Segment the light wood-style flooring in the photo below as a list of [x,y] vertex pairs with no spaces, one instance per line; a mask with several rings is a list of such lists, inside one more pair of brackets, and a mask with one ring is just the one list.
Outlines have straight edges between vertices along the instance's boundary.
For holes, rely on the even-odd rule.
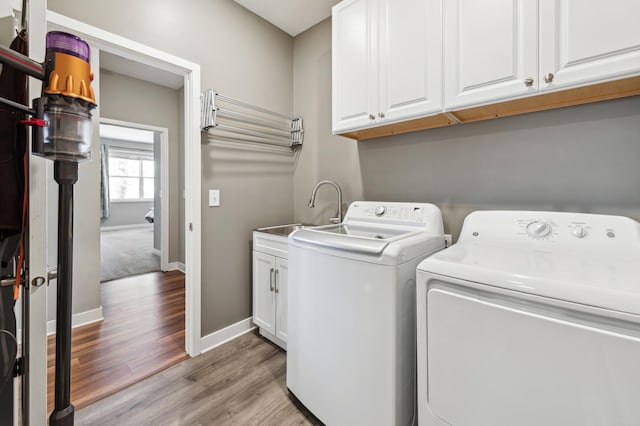
[[288,396],[285,379],[286,357],[282,350],[261,337],[255,332],[250,332],[198,357],[191,358],[140,382],[120,392],[76,412],[76,425],[121,425],[320,425],[318,421],[301,406]]
[[[176,271],[166,273],[158,272],[130,277],[101,284],[101,292],[104,321],[73,329],[72,347],[71,400],[76,410],[112,394],[183,360],[189,358],[184,351],[185,282],[183,273]],[[49,413],[53,408],[55,352],[55,335],[48,338],[48,393]],[[111,421],[102,424],[116,424]]]

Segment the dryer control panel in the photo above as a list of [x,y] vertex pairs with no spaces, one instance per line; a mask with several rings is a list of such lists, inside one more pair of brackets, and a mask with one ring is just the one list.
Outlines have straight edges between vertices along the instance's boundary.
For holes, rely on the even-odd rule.
[[640,223],[626,217],[591,214],[554,212],[511,211],[478,211],[470,214],[465,220],[460,239],[468,241],[494,241],[503,243],[540,244],[573,247],[593,247],[600,250],[606,247],[626,245],[633,247],[640,247]]

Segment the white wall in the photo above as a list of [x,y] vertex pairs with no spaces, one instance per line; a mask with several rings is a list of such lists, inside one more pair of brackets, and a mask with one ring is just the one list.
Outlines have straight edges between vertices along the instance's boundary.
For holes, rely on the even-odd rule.
[[[112,1],[87,0],[80,2],[68,0],[50,0],[47,5],[51,10],[200,64],[203,90],[211,88],[225,95],[276,111],[287,113],[292,111],[292,38],[231,0],[192,0],[180,2],[166,0]],[[291,156],[238,150],[231,147],[208,145],[203,150],[202,201],[202,334],[206,335],[251,316],[251,265],[250,248],[251,230],[256,227],[292,221],[293,189]],[[207,191],[214,188],[221,189],[221,207],[207,208]]]

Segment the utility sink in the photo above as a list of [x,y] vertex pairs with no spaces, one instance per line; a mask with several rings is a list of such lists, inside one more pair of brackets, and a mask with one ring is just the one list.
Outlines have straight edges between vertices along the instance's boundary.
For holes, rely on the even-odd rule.
[[256,229],[256,231],[285,237],[287,236],[296,230],[302,228],[306,226],[313,226],[299,223],[295,223],[297,224],[292,224],[260,228]]

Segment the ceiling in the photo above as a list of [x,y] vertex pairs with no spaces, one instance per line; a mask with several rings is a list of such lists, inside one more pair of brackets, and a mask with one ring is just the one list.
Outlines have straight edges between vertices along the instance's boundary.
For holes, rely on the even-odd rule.
[[331,7],[341,1],[339,0],[273,0],[269,1],[261,0],[234,0],[234,1],[291,35],[295,36],[327,18],[331,15]]
[[183,77],[178,75],[136,62],[101,50],[100,53],[100,67],[101,71],[109,71],[156,84],[174,89],[180,89],[183,85]]

